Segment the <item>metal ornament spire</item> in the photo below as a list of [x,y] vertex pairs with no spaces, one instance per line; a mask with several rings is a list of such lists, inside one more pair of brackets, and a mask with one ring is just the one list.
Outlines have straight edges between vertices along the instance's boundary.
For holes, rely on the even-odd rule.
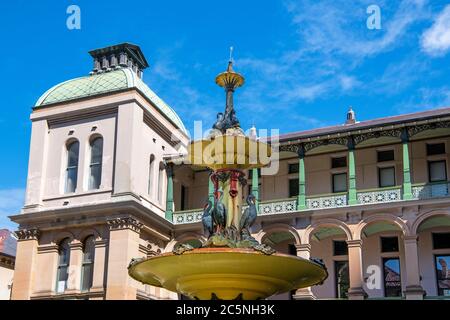
[[218,113],[216,122],[213,126],[213,128],[219,130],[223,133],[226,133],[226,130],[232,128],[240,128],[240,123],[235,114],[233,96],[234,90],[244,84],[244,77],[238,73],[233,70],[233,61],[232,59],[233,47],[230,47],[230,57],[226,71],[219,74],[216,78],[216,84],[224,88],[226,93],[226,105],[224,113]]

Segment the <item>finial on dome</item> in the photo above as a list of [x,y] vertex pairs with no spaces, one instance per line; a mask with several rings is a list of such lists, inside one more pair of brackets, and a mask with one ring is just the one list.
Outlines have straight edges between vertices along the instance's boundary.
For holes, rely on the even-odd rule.
[[356,117],[355,113],[350,105],[348,112],[347,113],[346,123],[345,121],[345,123],[346,125],[351,124],[355,124],[356,122]]
[[250,139],[255,140],[256,142],[257,138],[257,130],[254,124],[250,129],[249,135]]

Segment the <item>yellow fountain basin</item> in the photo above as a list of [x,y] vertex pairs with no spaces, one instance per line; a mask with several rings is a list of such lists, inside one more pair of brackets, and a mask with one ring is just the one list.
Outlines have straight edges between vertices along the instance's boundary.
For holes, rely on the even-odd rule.
[[247,300],[263,299],[272,295],[314,285],[322,282],[328,275],[326,270],[320,265],[309,260],[294,256],[276,253],[272,255],[268,255],[249,249],[217,248],[201,248],[186,252],[181,255],[170,253],[152,257],[136,263],[129,268],[129,275],[142,283],[165,288],[171,291],[178,292],[189,297],[204,300],[211,300],[213,292],[219,299],[232,300],[242,294],[242,299]]
[[242,170],[262,167],[269,164],[272,150],[268,144],[253,140],[245,136],[225,134],[213,137],[211,140],[201,140],[192,142],[188,147],[188,158],[191,164],[203,167],[208,167],[214,170],[225,169],[235,169]]

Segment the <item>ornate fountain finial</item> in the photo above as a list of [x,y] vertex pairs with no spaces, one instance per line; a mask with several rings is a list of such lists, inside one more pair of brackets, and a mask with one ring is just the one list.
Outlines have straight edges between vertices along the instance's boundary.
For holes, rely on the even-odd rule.
[[233,47],[230,47],[230,58],[228,64],[227,70],[221,73],[217,76],[215,80],[217,84],[225,89],[226,95],[226,105],[225,112],[218,114],[216,123],[213,126],[213,128],[219,130],[223,133],[225,133],[227,129],[234,128],[239,128],[240,124],[235,114],[233,99],[234,90],[244,84],[244,77],[238,73],[233,70],[233,62],[232,57]]

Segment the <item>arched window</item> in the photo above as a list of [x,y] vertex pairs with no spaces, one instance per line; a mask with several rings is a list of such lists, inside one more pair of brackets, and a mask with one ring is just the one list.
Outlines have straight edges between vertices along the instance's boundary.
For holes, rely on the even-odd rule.
[[85,240],[83,244],[83,258],[82,262],[81,285],[81,291],[89,291],[92,286],[93,280],[93,272],[95,252],[95,240],[94,236],[88,236]]
[[164,165],[161,161],[159,166],[158,183],[158,197],[157,197],[159,202],[162,203],[162,199],[164,180],[163,181],[164,176],[164,172],[165,170]]
[[100,188],[102,171],[102,166],[103,144],[103,137],[97,137],[92,139],[90,143],[91,156],[90,163],[89,186],[89,190],[98,189]]
[[153,155],[150,156],[149,168],[148,185],[148,194],[151,195],[152,189],[152,182],[154,174],[154,170],[155,156]]
[[69,245],[70,239],[66,238],[61,241],[58,247],[58,266],[57,271],[56,292],[61,293],[65,291],[67,287],[68,275],[68,271],[70,260],[70,249]]
[[65,193],[70,193],[76,191],[77,183],[78,165],[79,151],[79,141],[74,141],[67,145],[67,163],[66,174]]

